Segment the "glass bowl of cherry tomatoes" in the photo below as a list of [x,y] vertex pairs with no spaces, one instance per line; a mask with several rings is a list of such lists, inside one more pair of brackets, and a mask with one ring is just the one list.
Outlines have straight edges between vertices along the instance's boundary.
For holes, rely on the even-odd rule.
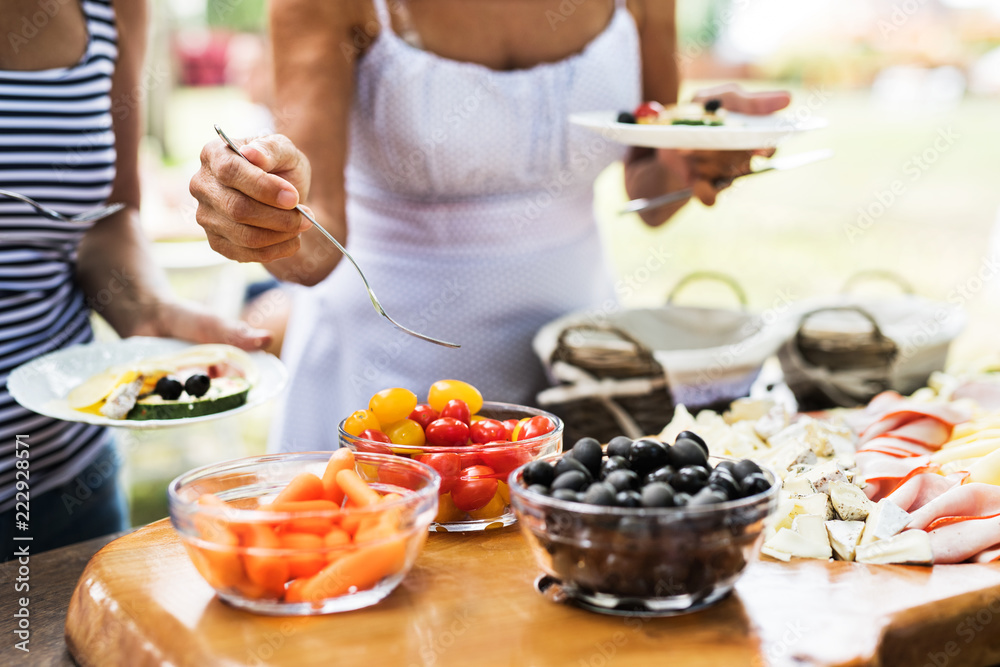
[[563,422],[551,413],[521,405],[484,401],[479,391],[467,383],[456,380],[442,380],[431,385],[426,401],[421,403],[414,392],[401,388],[387,388],[372,396],[367,410],[357,410],[339,424],[340,443],[356,452],[389,453],[429,465],[442,476],[438,512],[429,529],[438,532],[464,532],[500,528],[517,521],[511,507],[507,478],[513,470],[532,460],[562,452]]

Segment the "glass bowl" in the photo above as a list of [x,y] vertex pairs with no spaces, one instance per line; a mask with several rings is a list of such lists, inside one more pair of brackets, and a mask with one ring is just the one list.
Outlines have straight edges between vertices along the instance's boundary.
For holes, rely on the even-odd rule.
[[[534,438],[492,446],[476,445],[449,447],[424,444],[418,447],[388,444],[351,435],[344,430],[344,420],[339,425],[339,442],[357,452],[375,452],[409,458],[427,463],[443,474],[438,512],[429,529],[438,532],[465,532],[499,528],[513,524],[517,520],[510,506],[510,496],[507,481],[509,474],[521,465],[536,459],[560,453],[562,449],[563,422],[553,414],[526,406],[495,402],[485,402],[477,415],[500,421],[545,416],[556,426],[551,432]],[[491,470],[483,475],[481,470],[473,477],[458,472],[477,465],[484,465]],[[454,493],[458,486],[459,494]]]
[[[538,565],[548,575],[538,583],[541,591],[555,583],[570,602],[594,611],[616,614],[661,616],[690,612],[710,605],[728,595],[746,567],[759,554],[765,522],[776,513],[780,483],[772,470],[763,469],[773,485],[766,491],[749,497],[714,504],[690,507],[646,508],[611,507],[565,501],[528,491],[523,482],[524,465],[509,477],[513,508]],[[713,466],[719,459],[709,458]]]
[[[395,456],[356,452],[353,470],[374,490],[384,495],[382,500],[363,508],[350,505],[282,511],[268,510],[265,505],[301,473],[312,473],[321,478],[331,456],[330,452],[305,452],[245,458],[195,469],[173,480],[168,488],[171,521],[197,570],[225,602],[250,611],[275,615],[311,615],[353,610],[373,605],[390,593],[408,573],[426,540],[428,526],[436,515],[440,477],[431,467]],[[385,498],[390,492],[400,497]]]

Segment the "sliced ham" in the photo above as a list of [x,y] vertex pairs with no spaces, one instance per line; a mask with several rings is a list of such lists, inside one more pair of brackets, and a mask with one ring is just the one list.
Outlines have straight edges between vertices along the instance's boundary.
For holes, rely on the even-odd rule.
[[937,449],[949,440],[953,428],[933,417],[921,417],[910,421],[891,430],[888,434],[895,438]]
[[[992,517],[1000,514],[1000,487],[991,484],[969,483],[953,487],[912,513],[908,528],[925,529],[935,520],[950,517],[968,517],[972,519],[980,517]],[[1000,523],[1000,517],[995,521]]]
[[977,563],[988,563],[1000,558],[1000,544],[998,546],[985,550],[976,555],[972,560]]
[[966,381],[956,387],[952,394],[952,399],[960,399],[967,398],[976,401],[982,409],[989,411],[1000,411],[1000,382],[991,377],[987,379],[975,379]]
[[935,473],[921,473],[912,477],[887,496],[888,499],[905,511],[912,513],[921,508],[934,499],[960,483],[960,479],[953,476],[946,477]]
[[960,563],[974,557],[978,558],[985,552],[993,552],[1000,544],[1000,516],[983,519],[972,519],[947,525],[928,532],[935,564]]
[[881,436],[868,442],[864,445],[859,447],[858,451],[882,451],[894,456],[917,456],[933,454],[935,450],[926,446],[897,438],[894,433],[891,435]]

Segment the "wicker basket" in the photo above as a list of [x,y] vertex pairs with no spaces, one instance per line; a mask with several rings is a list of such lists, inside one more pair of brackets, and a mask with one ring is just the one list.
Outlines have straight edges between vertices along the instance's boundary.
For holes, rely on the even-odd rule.
[[[557,345],[550,359],[553,375],[574,383],[573,388],[555,387],[539,394],[539,403],[565,421],[565,440],[572,442],[587,435],[603,442],[622,434],[635,438],[660,431],[672,417],[674,408],[663,369],[655,360],[651,351],[624,331],[613,326],[580,324],[566,327],[559,335]],[[573,399],[574,393],[585,395]]]
[[[783,345],[779,355],[786,382],[796,398],[800,411],[807,411],[864,405],[877,394],[891,388],[893,365],[900,350],[895,342],[883,334],[873,315],[863,308],[855,306],[837,306],[812,310],[802,315],[797,334]],[[871,326],[869,331],[824,331],[809,327],[810,321],[823,313],[854,313],[865,319]]]

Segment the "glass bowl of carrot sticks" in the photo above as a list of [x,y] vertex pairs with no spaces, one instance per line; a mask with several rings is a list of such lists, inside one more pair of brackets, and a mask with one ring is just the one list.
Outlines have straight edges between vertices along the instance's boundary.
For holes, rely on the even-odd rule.
[[412,460],[378,453],[356,453],[345,447],[334,451],[281,454],[246,458],[202,467],[176,478],[168,488],[171,519],[196,569],[225,602],[253,612],[276,615],[314,615],[353,610],[376,604],[393,590],[410,570],[428,535],[428,527],[436,515],[441,477],[432,467]]

